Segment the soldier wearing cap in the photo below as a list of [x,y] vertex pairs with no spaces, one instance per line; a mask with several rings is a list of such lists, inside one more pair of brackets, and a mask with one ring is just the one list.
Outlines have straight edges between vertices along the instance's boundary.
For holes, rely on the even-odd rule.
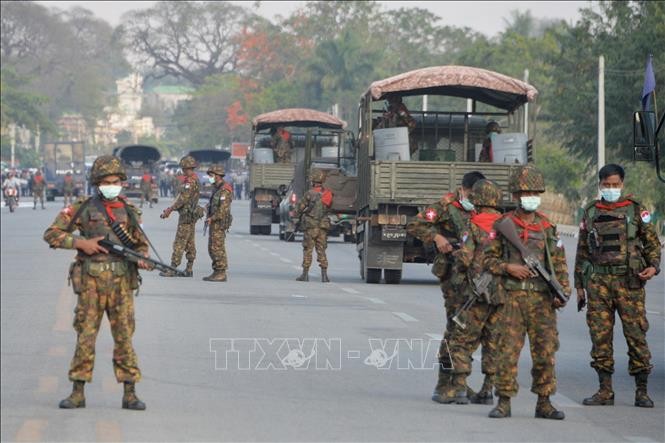
[[[134,263],[111,254],[97,242],[106,236],[115,243],[124,244],[112,226],[119,227],[124,233],[123,237],[136,251],[147,255],[148,247],[147,241],[140,227],[141,211],[119,195],[122,189],[121,183],[127,178],[119,158],[109,155],[96,158],[91,171],[91,180],[97,187],[97,193],[94,197],[81,198],[61,211],[53,223],[44,233],[44,240],[53,248],[76,249],[78,254],[70,267],[69,279],[78,298],[74,316],[74,328],[77,333],[76,351],[70,366],[69,378],[73,383],[73,390],[70,396],[60,402],[60,409],[85,408],[84,384],[91,381],[95,357],[95,343],[103,315],[107,314],[114,342],[113,367],[117,381],[124,384],[122,409],[143,410],[147,406],[135,395],[135,383],[142,379],[132,341],[135,326],[133,291],[138,289],[139,279],[137,267]],[[149,267],[142,261],[138,261],[138,267],[144,269]]]
[[614,371],[613,342],[615,313],[619,314],[628,348],[629,364],[628,373],[635,377],[636,387],[634,406],[652,408],[654,404],[647,392],[647,380],[652,368],[651,356],[646,337],[649,325],[646,315],[644,285],[660,271],[661,246],[648,210],[630,196],[622,196],[624,169],[618,164],[606,164],[598,173],[601,199],[592,201],[586,206],[580,228],[575,267],[575,283],[580,311],[588,299],[588,306],[586,318],[592,342],[591,357],[591,366],[597,371],[600,385],[598,392],[583,401],[584,406],[614,405],[614,393],[612,387],[612,375]]
[[482,145],[482,149],[479,155],[478,162],[493,162],[493,151],[492,147],[491,134],[494,133],[501,134],[501,129],[499,125],[496,121],[490,121],[486,126],[485,133],[486,131],[486,137]]
[[[187,263],[185,272],[187,276],[193,277],[193,264],[196,257],[195,234],[195,222],[205,215],[205,211],[198,204],[200,193],[200,185],[198,177],[195,170],[198,166],[197,160],[190,156],[185,156],[180,161],[180,166],[185,176],[180,192],[172,205],[166,208],[160,216],[162,218],[168,218],[174,210],[179,213],[178,224],[176,235],[173,245],[173,251],[171,259],[171,266],[176,268],[180,265],[183,253],[185,253],[187,259]],[[161,276],[172,277],[176,275],[172,271],[159,272]]]
[[208,168],[207,172],[210,182],[215,187],[207,206],[207,215],[206,222],[209,226],[208,251],[211,258],[213,271],[211,275],[203,278],[203,280],[208,281],[223,282],[227,281],[227,275],[226,273],[228,266],[225,244],[226,233],[232,224],[231,205],[233,197],[233,189],[231,184],[225,183],[224,178],[225,172],[222,165],[214,165]]
[[[565,413],[554,408],[549,397],[556,393],[555,354],[559,347],[556,310],[564,305],[549,293],[549,288],[543,279],[533,275],[529,267],[524,265],[519,250],[510,244],[503,235],[498,234],[489,242],[484,251],[484,267],[493,274],[500,277],[500,284],[506,291],[505,302],[502,311],[501,331],[498,346],[498,356],[496,374],[494,378],[495,390],[499,398],[498,404],[488,415],[493,418],[511,417],[510,398],[516,396],[518,391],[517,374],[519,356],[528,334],[532,361],[532,380],[531,391],[538,396],[534,417],[561,420],[565,418]],[[540,194],[546,190],[542,173],[531,165],[525,165],[516,170],[510,179],[509,186],[514,198],[518,203],[518,208],[504,215],[501,219],[510,218],[514,224],[517,233],[527,250],[559,281],[567,296],[570,292],[567,267],[563,245],[556,233],[556,229],[542,213],[536,211],[540,204]]]

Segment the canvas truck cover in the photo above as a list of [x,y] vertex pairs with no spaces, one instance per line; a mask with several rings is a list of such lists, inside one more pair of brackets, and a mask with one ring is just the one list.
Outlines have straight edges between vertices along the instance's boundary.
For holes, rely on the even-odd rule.
[[411,71],[381,80],[373,82],[364,95],[370,94],[373,101],[385,99],[388,94],[395,93],[401,96],[422,95],[438,95],[453,96],[472,99],[481,102],[512,112],[525,103],[533,101],[538,95],[536,88],[522,81],[496,72],[474,67],[449,65],[423,68]]
[[279,126],[316,127],[335,129],[342,129],[346,127],[346,122],[335,117],[333,115],[311,109],[303,108],[288,108],[274,111],[258,115],[252,121],[252,127],[255,132],[264,129]]
[[192,156],[198,163],[203,164],[215,164],[222,163],[231,157],[231,153],[227,151],[224,151],[212,149],[202,149],[198,150],[193,150],[189,151],[188,155]]
[[139,162],[142,164],[157,163],[161,157],[159,150],[155,147],[147,145],[127,145],[129,146],[115,147],[112,154],[122,159],[121,160],[127,164],[131,164]]

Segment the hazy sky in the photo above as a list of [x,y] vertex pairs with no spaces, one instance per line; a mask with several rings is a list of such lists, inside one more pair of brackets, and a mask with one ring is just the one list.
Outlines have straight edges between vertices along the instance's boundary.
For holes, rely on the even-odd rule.
[[[555,18],[573,22],[579,18],[579,8],[586,7],[594,3],[587,1],[467,1],[420,1],[416,2],[388,1],[380,1],[385,9],[397,9],[401,7],[415,7],[425,8],[441,18],[440,24],[462,27],[466,26],[491,36],[503,30],[505,25],[503,18],[510,17],[510,11],[516,9],[522,11],[531,10],[533,16],[539,18]],[[106,20],[115,26],[119,23],[121,15],[127,11],[151,7],[156,1],[37,1],[48,7],[54,6],[63,9],[67,9],[74,5],[78,5],[90,10],[97,16]],[[287,16],[306,2],[303,1],[261,1],[258,13],[272,20],[278,15]],[[255,1],[233,1],[230,3],[243,4],[250,8],[254,8]]]

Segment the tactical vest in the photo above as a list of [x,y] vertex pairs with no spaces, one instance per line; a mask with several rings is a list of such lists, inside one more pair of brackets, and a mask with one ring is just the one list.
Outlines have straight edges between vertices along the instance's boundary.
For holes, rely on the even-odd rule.
[[[122,242],[112,230],[105,215],[91,202],[86,205],[86,207],[78,218],[81,234],[84,238],[88,239],[100,236],[108,237],[111,241],[122,245]],[[122,258],[111,254],[96,254],[91,256],[79,251],[78,254],[79,259],[89,260],[94,262],[117,261],[122,261]],[[114,215],[121,226],[126,232],[131,222],[126,208],[120,208],[112,210]]]
[[639,208],[635,203],[610,210],[595,207],[595,201],[586,211],[585,222],[589,233],[588,244],[592,264],[603,266],[614,266],[627,265],[630,254],[636,255],[638,245],[637,234],[638,229],[637,214]]
[[319,192],[312,190],[308,191],[309,199],[309,203],[304,214],[305,222],[305,226],[307,229],[320,228],[324,228],[327,226],[322,226],[322,222],[326,219],[327,211],[321,199],[323,190]]
[[[217,213],[222,203],[221,198],[224,193],[229,192],[225,185],[216,188],[210,198],[208,210],[208,216],[211,216]],[[231,226],[233,218],[230,209],[225,215],[224,213],[222,218],[214,221],[220,224],[222,229],[226,230]],[[226,198],[231,198],[230,196]]]
[[[524,245],[530,254],[537,258],[548,270],[545,248],[545,242],[548,241],[546,228],[540,231],[527,231],[528,235],[526,243]],[[521,290],[548,291],[547,283],[539,277],[535,277],[524,280],[520,280],[507,276],[504,282],[505,289],[510,291]],[[506,241],[503,242],[504,258],[508,263],[522,265],[524,264],[520,252]],[[516,230],[521,240],[524,234],[524,229],[516,224]]]

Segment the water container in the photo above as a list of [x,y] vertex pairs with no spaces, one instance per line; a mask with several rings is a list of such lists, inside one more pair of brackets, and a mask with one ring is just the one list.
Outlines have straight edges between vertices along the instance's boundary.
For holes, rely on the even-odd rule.
[[253,164],[270,164],[274,163],[274,154],[272,148],[255,148],[253,155]]
[[323,146],[325,147],[321,147],[321,157],[328,158],[337,158],[338,154],[338,147],[336,146]]
[[375,160],[397,160],[406,161],[410,160],[408,127],[397,127],[395,128],[377,129],[373,131],[375,156]]
[[493,163],[507,163],[512,164],[516,163],[523,164],[527,164],[527,135],[523,133],[501,133],[503,134],[491,133],[493,159]]

